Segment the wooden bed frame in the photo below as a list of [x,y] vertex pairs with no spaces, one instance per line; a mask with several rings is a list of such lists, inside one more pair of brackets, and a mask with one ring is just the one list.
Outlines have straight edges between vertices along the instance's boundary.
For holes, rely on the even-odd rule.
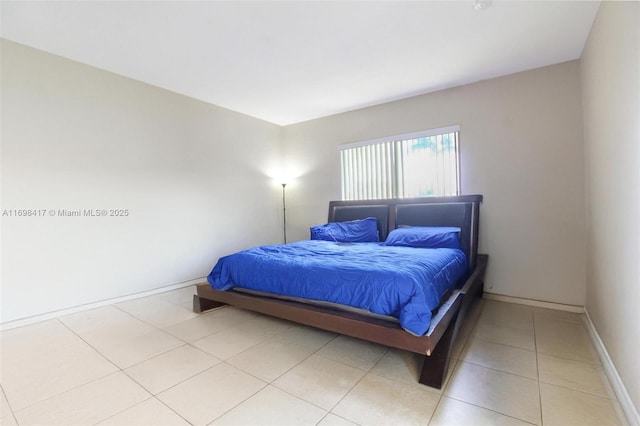
[[404,225],[415,226],[460,226],[461,249],[466,253],[469,264],[469,270],[442,304],[433,316],[430,327],[425,335],[415,336],[403,330],[397,322],[390,321],[327,307],[233,291],[216,291],[208,284],[199,284],[193,299],[193,310],[198,313],[228,304],[241,308],[329,331],[424,355],[424,360],[419,382],[435,388],[441,388],[446,377],[451,351],[461,324],[473,302],[482,295],[484,275],[489,256],[477,254],[480,195],[359,201],[331,201],[329,208],[329,222],[354,220],[372,216],[377,218],[380,239],[384,240],[389,231]]

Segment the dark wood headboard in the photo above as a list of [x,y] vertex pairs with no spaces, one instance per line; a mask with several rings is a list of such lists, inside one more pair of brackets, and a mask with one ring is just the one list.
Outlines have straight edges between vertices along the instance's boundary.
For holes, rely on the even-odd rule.
[[460,228],[460,244],[468,259],[470,271],[474,271],[477,259],[478,241],[479,206],[483,199],[483,195],[465,195],[463,196],[439,197],[430,197],[402,199],[351,201],[331,201],[329,207],[328,222],[340,222],[361,219],[368,217],[376,217],[381,241],[384,241],[390,231],[401,226],[451,226]]

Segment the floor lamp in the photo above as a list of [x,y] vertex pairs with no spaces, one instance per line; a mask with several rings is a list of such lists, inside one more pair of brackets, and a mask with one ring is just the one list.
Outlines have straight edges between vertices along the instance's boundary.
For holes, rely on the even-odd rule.
[[287,184],[287,183],[282,182],[284,183],[281,183],[282,187],[282,195],[283,215],[283,236],[284,244],[288,243],[287,242],[286,231],[286,207],[285,192],[285,188]]

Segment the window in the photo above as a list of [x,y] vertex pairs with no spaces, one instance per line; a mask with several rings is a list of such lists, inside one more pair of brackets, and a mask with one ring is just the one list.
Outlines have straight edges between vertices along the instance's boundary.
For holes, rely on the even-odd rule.
[[458,151],[459,127],[455,126],[376,140],[341,146],[342,200],[354,200],[459,195],[459,158]]

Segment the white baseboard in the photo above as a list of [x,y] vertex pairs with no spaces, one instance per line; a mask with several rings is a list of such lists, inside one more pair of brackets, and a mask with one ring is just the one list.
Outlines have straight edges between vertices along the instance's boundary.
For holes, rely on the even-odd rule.
[[599,335],[593,323],[587,310],[585,310],[585,322],[593,344],[599,356],[606,374],[616,395],[629,424],[633,426],[640,426],[640,414],[638,410],[635,406],[611,359],[602,340]]
[[536,300],[503,295],[485,292],[482,294],[485,299],[518,304],[543,308],[559,310],[576,313],[585,313],[584,306],[570,305]]
[[158,288],[138,293],[91,303],[51,312],[25,318],[9,321],[4,323],[0,323],[0,330],[6,330],[33,324],[39,322],[79,312],[98,308],[104,306],[149,296],[194,285],[199,283],[206,282],[206,278],[203,277]]

